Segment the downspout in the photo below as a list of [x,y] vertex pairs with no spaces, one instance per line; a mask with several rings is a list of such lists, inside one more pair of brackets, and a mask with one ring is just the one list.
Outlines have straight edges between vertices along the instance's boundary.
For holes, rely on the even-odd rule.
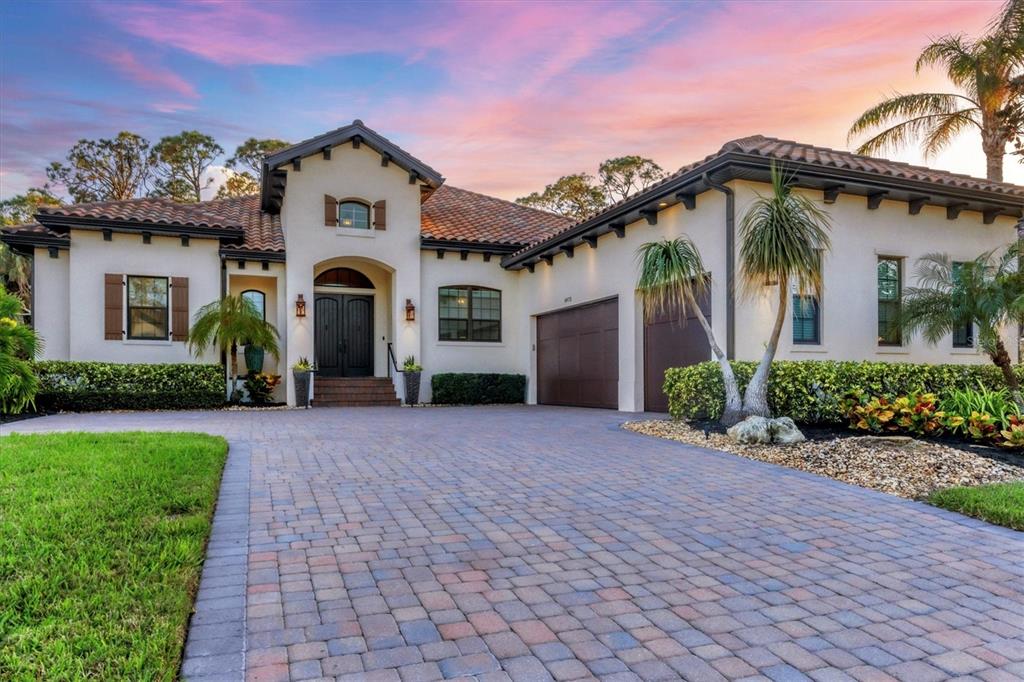
[[[227,292],[227,260],[222,255],[221,260],[220,295],[221,300],[225,299]],[[227,378],[229,370],[227,366],[227,355],[225,351],[221,349],[220,357],[220,361],[225,370],[225,375]]]
[[735,198],[734,191],[725,185],[712,181],[707,171],[701,175],[703,182],[709,187],[725,194],[726,200],[726,215],[725,219],[726,233],[726,282],[727,286],[726,303],[726,357],[730,360],[735,359]]

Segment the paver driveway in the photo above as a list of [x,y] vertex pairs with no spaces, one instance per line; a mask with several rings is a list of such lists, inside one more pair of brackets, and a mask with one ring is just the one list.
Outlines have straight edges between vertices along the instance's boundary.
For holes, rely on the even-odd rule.
[[181,413],[62,416],[20,423],[18,430],[168,428],[224,433],[233,444],[182,673],[194,679],[238,679],[244,666],[250,680],[326,678],[408,681],[463,677],[483,680],[656,679],[891,679],[929,681],[967,674],[985,680],[1024,678],[1024,535],[889,496],[750,460],[620,431],[624,415],[602,411],[516,407],[427,409],[329,409],[251,413]]

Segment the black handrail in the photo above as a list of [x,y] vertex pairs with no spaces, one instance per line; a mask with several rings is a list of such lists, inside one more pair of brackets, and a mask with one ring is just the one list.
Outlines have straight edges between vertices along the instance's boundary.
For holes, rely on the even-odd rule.
[[396,373],[402,373],[402,370],[399,369],[397,363],[396,358],[393,352],[393,346],[392,342],[387,342],[387,349],[389,361],[388,368],[388,377],[391,378],[392,376],[392,366]]

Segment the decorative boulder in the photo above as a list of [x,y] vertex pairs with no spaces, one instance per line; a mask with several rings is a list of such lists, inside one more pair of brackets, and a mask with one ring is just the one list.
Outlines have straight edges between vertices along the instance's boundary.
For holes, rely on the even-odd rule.
[[741,444],[768,444],[772,442],[772,435],[770,426],[771,420],[764,417],[756,416],[752,416],[730,427],[727,431],[727,435],[735,441]]
[[772,435],[772,442],[779,444],[791,444],[804,441],[806,438],[798,428],[791,418],[787,417],[778,418],[770,420],[770,424]]
[[738,443],[743,444],[791,444],[804,441],[805,437],[795,424],[791,418],[785,417],[773,419],[757,416],[751,416],[729,428],[727,432],[728,436]]

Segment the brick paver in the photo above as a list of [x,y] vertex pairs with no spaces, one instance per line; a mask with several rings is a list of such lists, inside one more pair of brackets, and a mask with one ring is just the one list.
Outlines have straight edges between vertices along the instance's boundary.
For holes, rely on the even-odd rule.
[[560,680],[605,679],[938,680],[960,675],[987,680],[1024,678],[1024,535],[908,501],[763,463],[621,431],[622,414],[593,410],[511,407],[66,415],[17,423],[17,430],[86,429],[198,430],[225,434],[232,447],[182,674],[190,679],[240,679],[261,680]]

